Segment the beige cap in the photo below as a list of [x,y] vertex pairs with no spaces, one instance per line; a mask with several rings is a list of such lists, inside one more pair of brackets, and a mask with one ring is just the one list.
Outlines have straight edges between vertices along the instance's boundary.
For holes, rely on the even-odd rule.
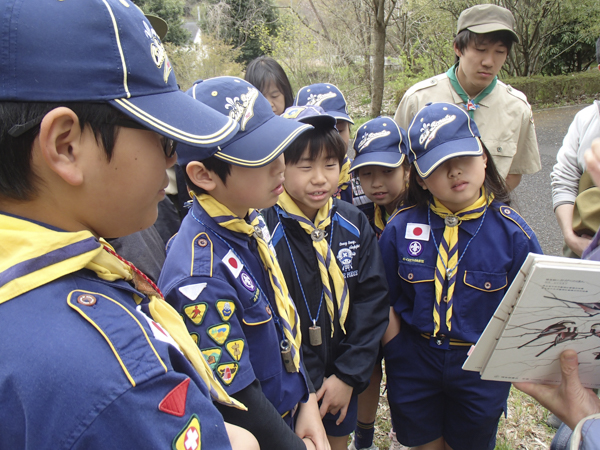
[[515,20],[513,14],[507,9],[496,5],[488,4],[476,5],[463,11],[459,17],[457,27],[457,33],[466,29],[478,34],[487,33],[504,30],[508,31],[512,34],[515,41],[519,42],[518,36],[514,30],[515,24]]

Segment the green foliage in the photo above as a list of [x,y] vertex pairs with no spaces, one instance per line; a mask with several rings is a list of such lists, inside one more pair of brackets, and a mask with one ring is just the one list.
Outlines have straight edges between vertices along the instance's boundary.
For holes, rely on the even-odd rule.
[[171,43],[177,45],[184,45],[190,38],[190,34],[183,26],[183,20],[182,18],[184,14],[185,0],[132,0],[136,5],[140,7],[144,13],[156,15],[166,21],[168,25],[168,32],[163,40],[164,43]]
[[203,42],[201,46],[194,44],[184,47],[178,47],[171,44],[165,45],[167,51],[181,90],[186,90],[192,86],[193,82],[199,79],[205,79],[217,76],[241,76],[243,69],[242,65],[235,61],[239,56],[239,51],[211,36],[205,34],[203,37]]

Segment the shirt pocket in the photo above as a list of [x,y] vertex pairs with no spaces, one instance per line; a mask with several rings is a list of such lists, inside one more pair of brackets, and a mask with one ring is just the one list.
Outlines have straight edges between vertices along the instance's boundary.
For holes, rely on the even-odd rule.
[[517,152],[517,140],[490,139],[486,139],[484,143],[490,153],[499,172],[504,178],[508,174],[512,164],[512,161]]
[[462,280],[465,286],[464,295],[460,295],[453,303],[461,322],[461,330],[465,332],[474,332],[481,333],[493,315],[504,295],[508,284],[507,273],[503,272],[494,273],[470,270],[465,270]]
[[398,275],[401,280],[402,295],[400,297],[400,307],[398,310],[402,312],[403,318],[414,326],[423,331],[426,331],[432,328],[433,318],[433,305],[435,298],[434,276],[435,268],[431,266],[410,264],[400,262],[398,268]]

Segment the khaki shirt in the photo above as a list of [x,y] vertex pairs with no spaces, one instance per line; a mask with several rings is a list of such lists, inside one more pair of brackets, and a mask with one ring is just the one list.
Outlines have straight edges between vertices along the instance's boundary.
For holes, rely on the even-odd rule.
[[[532,174],[542,169],[531,108],[523,93],[498,80],[495,88],[479,103],[479,107],[474,114],[474,120],[480,132],[482,140],[492,157],[500,174],[505,178],[509,174]],[[407,130],[415,114],[429,102],[440,102],[453,103],[464,107],[464,102],[453,88],[446,74],[441,74],[416,84],[405,93],[398,107],[394,119],[401,127]]]

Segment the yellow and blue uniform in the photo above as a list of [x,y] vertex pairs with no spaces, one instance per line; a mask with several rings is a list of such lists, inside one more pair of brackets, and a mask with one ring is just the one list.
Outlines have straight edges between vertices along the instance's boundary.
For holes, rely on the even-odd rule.
[[[424,444],[442,436],[452,448],[471,449],[493,449],[498,418],[505,409],[510,384],[480,380],[479,374],[461,370],[471,344],[476,342],[529,253],[543,253],[534,232],[514,209],[494,200],[483,219],[464,220],[458,227],[458,255],[462,256],[458,265],[453,297],[453,308],[450,331],[444,319],[437,337],[431,337],[434,331],[435,274],[438,249],[434,241],[440,244],[445,226],[444,219],[424,208],[409,207],[399,210],[388,222],[379,241],[389,285],[391,305],[402,320],[400,333],[384,346],[386,364],[388,395],[394,429],[403,445],[415,446]],[[446,318],[446,303],[442,302],[440,315]]]
[[120,261],[103,250],[100,242],[89,232],[70,233],[6,214],[0,214],[0,327],[5,345],[0,346],[0,448],[39,449],[161,448],[186,449],[231,449],[223,420],[211,401],[206,384],[162,327],[152,320],[149,297],[95,262],[99,253],[117,266]]
[[[288,373],[282,361],[280,345],[282,338],[274,292],[259,255],[256,240],[248,235],[231,231],[219,225],[204,209],[195,198],[192,207],[183,222],[180,231],[170,242],[164,267],[159,280],[159,285],[169,303],[182,315],[189,331],[229,395],[235,395],[258,380],[265,396],[287,422],[291,423],[291,412],[299,403],[307,400],[309,392],[306,375],[302,366],[298,372]],[[265,226],[264,233],[269,235]]]

